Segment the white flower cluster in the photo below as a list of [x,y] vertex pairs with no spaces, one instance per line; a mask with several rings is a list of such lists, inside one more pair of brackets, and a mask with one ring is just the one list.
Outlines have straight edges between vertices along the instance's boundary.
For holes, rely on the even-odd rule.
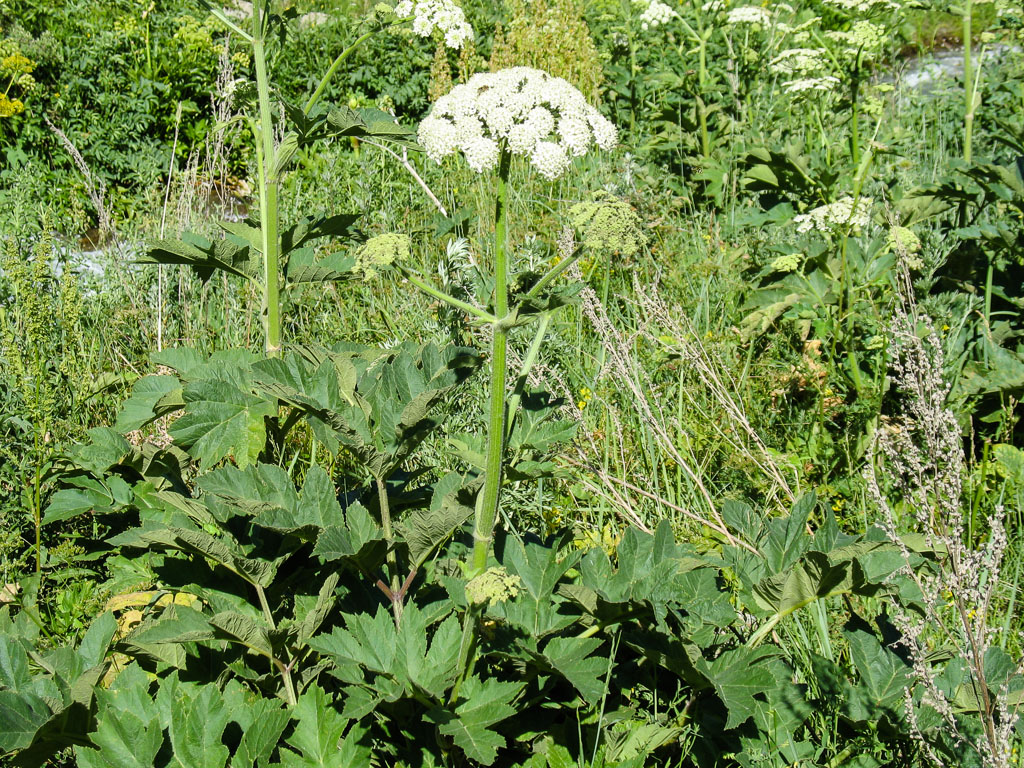
[[797,226],[797,232],[804,233],[814,230],[827,234],[834,234],[848,226],[854,229],[860,229],[867,226],[870,220],[869,215],[873,200],[868,197],[861,197],[855,204],[853,197],[845,196],[835,202],[815,208],[807,213],[794,217],[793,221]]
[[730,10],[727,15],[726,20],[726,24],[731,25],[740,25],[744,24],[766,26],[770,25],[771,19],[771,14],[768,9],[758,6],[741,6]]
[[900,8],[900,4],[894,0],[825,0],[826,4],[849,13],[861,15],[890,10],[896,10]]
[[833,76],[824,76],[813,78],[802,78],[784,83],[782,88],[786,93],[795,94],[817,91],[822,92],[827,92],[835,90],[840,84],[840,80]]
[[640,16],[641,28],[645,31],[671,22],[673,18],[678,18],[678,13],[668,5],[660,0],[633,0],[635,4],[647,5],[645,9]]
[[827,67],[827,62],[824,49],[795,48],[782,51],[770,62],[770,69],[777,74],[787,76],[805,76],[819,72]]
[[403,0],[393,9],[397,17],[404,19],[413,18],[413,31],[423,37],[429,37],[436,28],[444,34],[445,43],[449,48],[460,49],[466,41],[473,40],[474,30],[466,20],[463,10],[451,0]]
[[540,70],[524,67],[514,67],[496,72],[474,74],[467,83],[457,86],[436,102],[431,112],[420,124],[418,137],[428,156],[436,162],[458,151],[462,152],[471,168],[479,173],[494,169],[499,162],[502,144],[513,154],[529,157],[531,163],[540,174],[552,180],[562,176],[573,158],[585,155],[593,143],[605,151],[613,148],[617,142],[617,130],[613,124],[588,103],[580,91],[565,81]]
[[848,56],[866,55],[871,56],[881,50],[886,41],[885,31],[881,26],[865,20],[861,20],[854,23],[849,31],[830,31],[825,34],[828,38],[841,44],[844,48],[844,53]]

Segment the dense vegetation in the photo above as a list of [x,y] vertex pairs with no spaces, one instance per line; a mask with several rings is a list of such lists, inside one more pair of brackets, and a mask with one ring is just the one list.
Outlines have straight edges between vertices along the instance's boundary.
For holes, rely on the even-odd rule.
[[0,0],[0,764],[206,768],[265,766],[908,766],[1014,767],[1024,735],[1024,620],[1018,600],[1024,559],[1024,442],[1016,413],[1024,388],[1024,17],[1018,2],[863,0],[679,3],[674,0],[403,0],[261,0],[224,5],[183,0]]

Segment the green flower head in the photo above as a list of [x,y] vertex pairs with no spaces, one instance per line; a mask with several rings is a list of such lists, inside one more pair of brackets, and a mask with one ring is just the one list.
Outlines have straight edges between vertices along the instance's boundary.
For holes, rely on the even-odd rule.
[[801,259],[801,254],[795,252],[779,256],[772,261],[770,266],[773,271],[786,273],[795,271],[800,267]]
[[629,257],[635,255],[647,242],[639,216],[629,204],[610,195],[600,195],[592,202],[577,203],[569,209],[568,216],[570,223],[581,233],[583,245],[592,250],[607,251]]
[[925,264],[918,254],[921,250],[922,246],[920,239],[911,229],[900,226],[893,226],[890,230],[887,245],[888,249],[904,259],[908,267],[913,270],[921,270]]
[[399,233],[387,233],[370,238],[360,246],[356,253],[356,270],[362,273],[365,279],[373,279],[396,263],[400,263],[409,259],[410,254],[411,240],[408,235]]
[[519,576],[510,574],[502,567],[491,568],[470,580],[466,586],[466,596],[471,604],[482,604],[501,603],[515,597],[519,592],[521,585],[521,580]]

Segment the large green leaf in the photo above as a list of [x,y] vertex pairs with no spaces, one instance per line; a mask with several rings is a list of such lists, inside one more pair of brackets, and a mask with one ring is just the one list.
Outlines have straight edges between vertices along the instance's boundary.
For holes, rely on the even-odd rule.
[[123,402],[114,427],[121,432],[127,432],[138,429],[160,417],[184,407],[185,403],[182,396],[182,385],[177,377],[169,375],[148,375],[137,381],[133,387],[131,396]]
[[609,670],[609,659],[599,655],[592,655],[604,642],[599,638],[553,637],[544,647],[543,656],[550,666],[573,685],[587,703],[597,706],[605,692],[605,678]]
[[428,711],[427,717],[438,723],[441,733],[450,736],[470,760],[485,765],[492,765],[496,759],[498,750],[506,745],[505,737],[491,729],[492,726],[514,714],[515,710],[511,703],[523,686],[519,683],[504,682],[491,678],[484,681],[473,675],[465,681],[460,691],[458,704],[455,709],[454,715],[446,710],[437,709]]
[[24,749],[31,745],[37,733],[54,715],[45,699],[33,693],[18,693],[4,689],[0,694],[0,753],[8,753]]
[[216,269],[242,277],[251,278],[259,273],[260,264],[247,243],[231,238],[212,241],[202,236],[191,233],[183,233],[180,240],[163,239],[154,241],[144,256],[139,259],[139,263],[188,265],[205,283]]
[[753,716],[759,704],[758,698],[777,685],[777,679],[770,661],[779,652],[769,649],[753,649],[741,647],[723,653],[711,662],[698,659],[697,668],[709,681],[728,711],[726,729],[735,728]]
[[281,749],[281,765],[290,768],[368,768],[371,764],[371,755],[369,747],[363,744],[363,731],[357,727],[345,732],[349,722],[335,711],[326,693],[315,684],[301,695],[293,711],[297,726],[286,742],[296,751]]
[[316,434],[330,449],[342,444],[358,457],[374,477],[387,478],[438,424],[430,414],[448,392],[471,374],[480,363],[479,355],[471,349],[451,346],[439,349],[431,343],[422,347],[407,344],[381,354],[369,365],[362,363],[354,394],[339,382],[341,374],[354,372],[353,366],[341,370],[338,356],[323,359],[314,363],[294,355],[281,362],[266,362],[255,366],[254,373],[263,389],[307,413]]
[[255,586],[268,587],[276,574],[278,562],[248,557],[238,547],[237,543],[226,537],[218,538],[202,530],[192,530],[177,528],[138,531],[137,537],[139,542],[176,549],[186,553],[202,555],[223,566]]
[[333,525],[326,528],[320,533],[313,553],[326,562],[342,559],[350,559],[352,563],[366,571],[371,572],[383,562],[387,549],[387,543],[380,527],[365,508],[357,502],[348,506],[345,512],[345,526]]
[[80,768],[152,768],[164,741],[163,729],[156,715],[150,717],[140,716],[130,711],[111,708],[102,709],[97,719],[97,730],[88,736],[96,749],[76,747],[75,755]]
[[297,492],[288,473],[277,465],[257,464],[242,469],[232,466],[221,467],[203,476],[198,483],[205,493],[225,503],[245,516],[249,516],[258,525],[285,533],[302,532],[312,537],[321,529],[341,523],[343,519],[334,484],[322,468],[315,466],[307,471],[301,494]]
[[367,138],[394,143],[411,148],[418,148],[415,139],[415,130],[399,124],[393,116],[377,108],[365,108],[356,110],[343,106],[331,110],[327,117],[328,134],[338,136],[360,138]]
[[184,447],[206,468],[230,456],[241,468],[256,462],[266,445],[266,430],[265,419],[276,416],[277,409],[274,403],[245,391],[227,382],[212,380],[201,380],[189,384],[182,393],[187,406],[185,412],[171,427],[170,433],[177,443]]
[[76,487],[62,489],[54,494],[43,515],[42,524],[47,525],[89,513],[105,514],[120,511],[130,503],[132,496],[130,487],[123,479],[115,475],[111,475],[101,480],[89,477],[78,477],[68,478],[66,482]]
[[398,528],[409,549],[410,557],[414,566],[419,568],[432,553],[474,514],[473,497],[474,491],[465,487],[466,477],[457,473],[448,473],[435,484],[429,508],[414,510],[399,523]]
[[895,652],[883,646],[869,629],[858,621],[858,625],[843,631],[849,643],[851,660],[859,675],[859,685],[847,687],[847,712],[851,719],[858,722],[873,721],[887,713],[901,710],[906,689],[912,679],[910,668]]
[[[243,732],[242,738],[230,762],[230,768],[253,768],[257,763],[261,766],[268,764],[270,756],[277,747],[281,736],[290,721],[290,713],[277,702],[265,699],[256,699],[255,701],[233,706],[231,710],[231,718],[239,724]],[[225,701],[229,698],[225,690]]]
[[174,763],[182,768],[224,768],[229,756],[229,750],[221,741],[229,720],[221,693],[215,685],[199,685],[179,688],[172,699],[169,734],[174,753]]

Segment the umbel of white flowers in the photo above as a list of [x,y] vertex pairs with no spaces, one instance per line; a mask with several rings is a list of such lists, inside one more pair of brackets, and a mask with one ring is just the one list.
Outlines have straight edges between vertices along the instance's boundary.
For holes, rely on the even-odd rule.
[[472,27],[466,20],[463,10],[451,0],[402,0],[394,8],[395,15],[402,19],[413,18],[413,31],[423,37],[429,37],[435,29],[443,33],[446,47],[460,49],[465,42],[473,39],[474,31]]
[[560,177],[570,165],[572,158],[583,156],[595,145],[604,150],[612,149],[617,141],[617,131],[614,125],[587,102],[582,93],[563,79],[554,77],[543,71],[525,67],[515,67],[492,73],[478,73],[439,99],[419,127],[418,137],[428,156],[438,163],[456,152],[462,152],[469,166],[479,174],[497,167],[503,145],[513,154],[527,157],[538,172],[551,181]]

